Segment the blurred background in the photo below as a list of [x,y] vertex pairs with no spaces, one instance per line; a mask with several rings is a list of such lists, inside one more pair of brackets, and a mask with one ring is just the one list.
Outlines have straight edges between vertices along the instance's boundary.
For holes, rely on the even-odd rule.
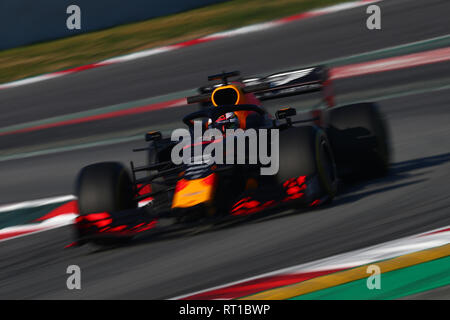
[[[362,249],[450,225],[448,183],[450,172],[450,19],[450,2],[443,0],[394,0],[372,1],[310,0],[203,0],[55,1],[3,0],[0,4],[0,254],[0,298],[170,298],[272,271]],[[394,154],[390,176],[365,183],[344,187],[332,206],[306,213],[290,212],[269,219],[163,241],[143,240],[130,247],[92,253],[92,249],[62,250],[72,239],[68,226],[10,240],[24,230],[40,230],[36,220],[73,200],[73,183],[79,169],[88,164],[103,161],[142,162],[144,157],[130,151],[144,145],[143,136],[149,130],[160,130],[166,134],[181,126],[181,118],[199,107],[186,104],[185,97],[196,93],[197,88],[207,83],[207,75],[237,70],[247,77],[325,63],[331,70],[337,105],[365,101],[377,101],[389,120]],[[450,298],[449,283],[445,280],[427,289],[405,290],[398,297],[388,292],[372,298]],[[85,274],[83,290],[75,293],[65,289],[65,269],[69,263],[79,264]],[[307,112],[318,103],[314,96],[306,99],[289,98],[269,102],[265,105],[270,112],[287,105]],[[371,4],[380,8],[381,29],[369,29],[366,23],[372,14],[366,11]],[[80,8],[80,29],[67,29],[68,20],[77,19],[66,10],[71,4]],[[410,289],[416,284],[404,284]]]

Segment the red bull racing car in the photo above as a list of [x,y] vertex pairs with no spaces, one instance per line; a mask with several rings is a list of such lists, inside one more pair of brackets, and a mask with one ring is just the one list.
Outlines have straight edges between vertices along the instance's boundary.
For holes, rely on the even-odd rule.
[[[75,224],[76,244],[89,242],[108,244],[131,238],[145,231],[165,231],[257,214],[271,209],[308,208],[331,202],[337,192],[338,181],[356,178],[369,178],[386,174],[388,170],[390,153],[388,132],[385,120],[376,104],[368,102],[336,107],[327,68],[322,65],[303,69],[282,72],[263,77],[231,80],[240,76],[239,72],[224,73],[208,77],[213,84],[200,88],[197,96],[187,98],[188,103],[200,103],[200,110],[184,117],[184,134],[177,137],[163,137],[159,131],[146,133],[147,147],[137,150],[146,152],[146,163],[140,167],[131,162],[129,169],[121,163],[109,162],[92,164],[82,169],[77,177],[75,193],[78,199],[79,214]],[[294,108],[280,108],[273,117],[262,107],[262,101],[312,92],[322,92],[323,104],[311,111],[299,115]],[[214,133],[207,140],[203,139],[206,132]],[[174,160],[174,155],[181,159]]]

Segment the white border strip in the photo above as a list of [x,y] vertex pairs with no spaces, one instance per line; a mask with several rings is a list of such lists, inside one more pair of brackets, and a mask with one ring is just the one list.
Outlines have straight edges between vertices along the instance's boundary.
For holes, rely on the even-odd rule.
[[396,257],[410,253],[423,250],[448,244],[450,243],[450,231],[447,231],[439,233],[429,234],[430,233],[448,229],[450,226],[447,226],[426,232],[376,245],[370,247],[332,256],[327,258],[290,267],[281,269],[266,273],[217,286],[203,290],[175,297],[168,300],[177,300],[242,283],[249,281],[276,275],[304,273],[319,271],[351,268],[382,260],[390,259]]
[[2,235],[19,232],[24,232],[21,234],[2,239],[0,239],[0,243],[5,241],[22,237],[40,232],[46,231],[68,225],[73,224],[74,220],[79,214],[73,213],[68,213],[66,214],[60,215],[46,220],[40,223],[25,225],[9,227],[0,230],[0,235]]
[[38,207],[46,205],[60,202],[64,202],[76,199],[74,195],[63,195],[65,196],[60,196],[47,198],[28,201],[10,204],[0,206],[0,213],[5,212],[23,209]]

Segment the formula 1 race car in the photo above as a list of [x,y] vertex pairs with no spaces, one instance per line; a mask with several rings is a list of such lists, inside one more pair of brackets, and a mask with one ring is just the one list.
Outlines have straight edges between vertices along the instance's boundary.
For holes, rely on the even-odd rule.
[[[75,193],[78,200],[79,213],[75,225],[77,244],[89,242],[108,244],[127,239],[149,230],[171,230],[250,215],[276,208],[308,208],[331,202],[337,192],[338,180],[369,178],[384,175],[388,172],[390,148],[386,123],[376,104],[367,102],[336,107],[327,68],[322,66],[278,73],[273,75],[230,81],[231,78],[240,76],[239,72],[222,73],[208,78],[216,84],[199,88],[200,95],[187,98],[188,103],[200,103],[200,110],[185,116],[183,120],[186,128],[179,137],[163,137],[159,131],[146,133],[147,147],[136,151],[146,151],[147,164],[137,167],[131,162],[130,170],[120,163],[110,162],[92,164],[82,169],[77,179]],[[262,106],[261,101],[319,91],[323,92],[323,104],[308,113],[298,114],[294,108],[282,108],[272,117]]]

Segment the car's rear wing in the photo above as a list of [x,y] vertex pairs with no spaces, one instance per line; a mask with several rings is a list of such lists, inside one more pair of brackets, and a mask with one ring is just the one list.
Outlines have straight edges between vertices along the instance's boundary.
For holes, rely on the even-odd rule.
[[[245,78],[238,81],[245,84],[244,88],[242,89],[244,93],[253,93],[260,100],[266,100],[296,95],[320,91],[324,91],[324,97],[328,105],[331,106],[334,104],[333,94],[331,89],[328,69],[324,66],[315,66],[313,67],[276,73],[267,76],[259,77]],[[188,103],[198,103],[196,102],[206,103],[211,101],[211,94],[215,88],[223,84],[217,84],[215,85],[207,86],[200,88],[200,95],[193,96],[187,98]],[[240,75],[233,71],[232,76]],[[228,75],[224,73],[223,76]]]

